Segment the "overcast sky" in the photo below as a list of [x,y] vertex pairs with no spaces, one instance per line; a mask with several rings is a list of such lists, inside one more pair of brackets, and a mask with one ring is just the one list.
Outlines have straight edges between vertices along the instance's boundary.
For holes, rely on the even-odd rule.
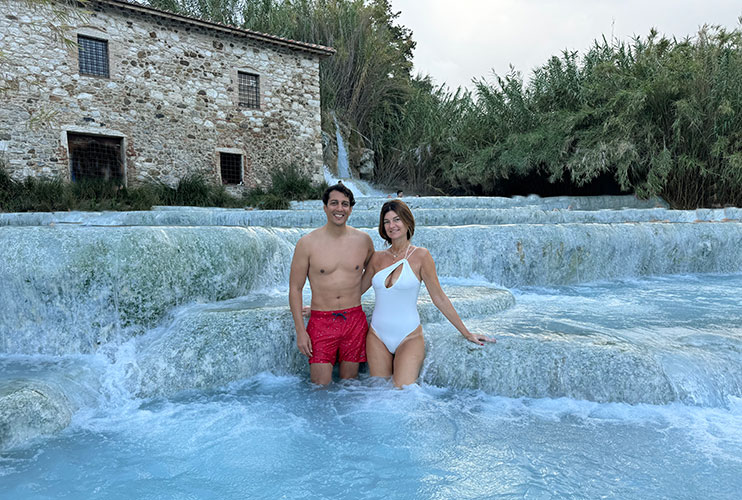
[[461,85],[472,88],[471,79],[484,77],[491,82],[493,70],[500,75],[507,74],[510,63],[527,79],[534,68],[544,64],[550,56],[560,54],[563,49],[577,50],[582,54],[602,35],[628,41],[635,35],[646,37],[653,26],[662,34],[680,38],[697,33],[702,24],[718,24],[731,29],[739,26],[738,19],[742,13],[742,1],[738,0],[391,0],[393,11],[401,11],[398,22],[412,30],[417,46],[414,53],[415,72],[430,74],[438,84],[446,83],[452,90]]

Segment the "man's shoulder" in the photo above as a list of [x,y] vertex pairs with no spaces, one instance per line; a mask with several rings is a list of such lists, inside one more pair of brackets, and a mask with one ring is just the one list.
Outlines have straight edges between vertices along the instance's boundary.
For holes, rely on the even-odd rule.
[[295,248],[295,252],[305,254],[312,253],[312,249],[316,246],[316,242],[319,241],[317,233],[318,229],[306,234],[299,239],[296,244]]
[[299,242],[309,243],[316,239],[321,238],[324,231],[324,225],[323,227],[317,228],[306,234],[299,239]]
[[[335,244],[335,237],[328,234],[325,226],[313,230],[300,238],[297,244],[298,245],[313,247],[319,246],[320,247],[326,244]],[[372,241],[370,236],[365,232],[347,225],[346,227],[347,232],[343,238],[347,238],[346,243],[365,245]]]
[[351,226],[346,226],[350,232],[350,234],[351,234],[357,237],[365,239],[366,237],[370,238],[370,236],[364,231]]
[[359,244],[364,246],[369,245],[373,245],[371,237],[365,231],[348,226],[350,233],[351,238]]

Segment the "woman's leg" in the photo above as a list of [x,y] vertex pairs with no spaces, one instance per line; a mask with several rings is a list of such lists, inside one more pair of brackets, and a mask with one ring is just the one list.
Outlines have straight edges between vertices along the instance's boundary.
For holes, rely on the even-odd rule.
[[425,345],[422,333],[422,326],[419,326],[417,330],[409,335],[397,348],[394,356],[393,367],[393,379],[395,387],[400,387],[414,383],[418,379],[422,364],[425,357]]
[[369,331],[366,338],[366,353],[369,370],[369,375],[375,377],[388,377],[392,376],[393,360],[393,356],[388,350],[385,345],[374,332],[373,328],[369,327]]

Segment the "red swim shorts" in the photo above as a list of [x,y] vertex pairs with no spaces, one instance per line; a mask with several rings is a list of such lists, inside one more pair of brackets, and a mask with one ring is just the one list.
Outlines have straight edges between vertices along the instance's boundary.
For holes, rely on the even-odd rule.
[[313,356],[309,359],[309,363],[329,363],[334,364],[338,361],[357,362],[366,362],[365,342],[368,326],[367,318],[361,306],[351,308],[337,311],[320,311],[312,310],[306,329],[312,343]]

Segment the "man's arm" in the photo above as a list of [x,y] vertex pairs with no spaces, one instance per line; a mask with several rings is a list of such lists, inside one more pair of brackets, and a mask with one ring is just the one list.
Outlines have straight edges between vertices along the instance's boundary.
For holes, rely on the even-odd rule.
[[375,252],[374,246],[371,237],[366,234],[366,239],[367,255],[365,261],[365,266],[366,264],[367,266]]
[[372,240],[371,240],[370,236],[366,235],[366,240],[367,254],[364,265],[364,271],[362,276],[361,285],[361,294],[363,294],[370,288],[371,284],[371,279],[375,273],[375,271],[372,258],[375,252]]
[[312,348],[311,341],[306,331],[302,314],[302,301],[303,303],[302,291],[308,275],[309,263],[309,255],[306,242],[303,237],[297,244],[294,253],[290,269],[289,288],[289,304],[295,326],[297,346],[301,353],[308,357],[312,357]]

